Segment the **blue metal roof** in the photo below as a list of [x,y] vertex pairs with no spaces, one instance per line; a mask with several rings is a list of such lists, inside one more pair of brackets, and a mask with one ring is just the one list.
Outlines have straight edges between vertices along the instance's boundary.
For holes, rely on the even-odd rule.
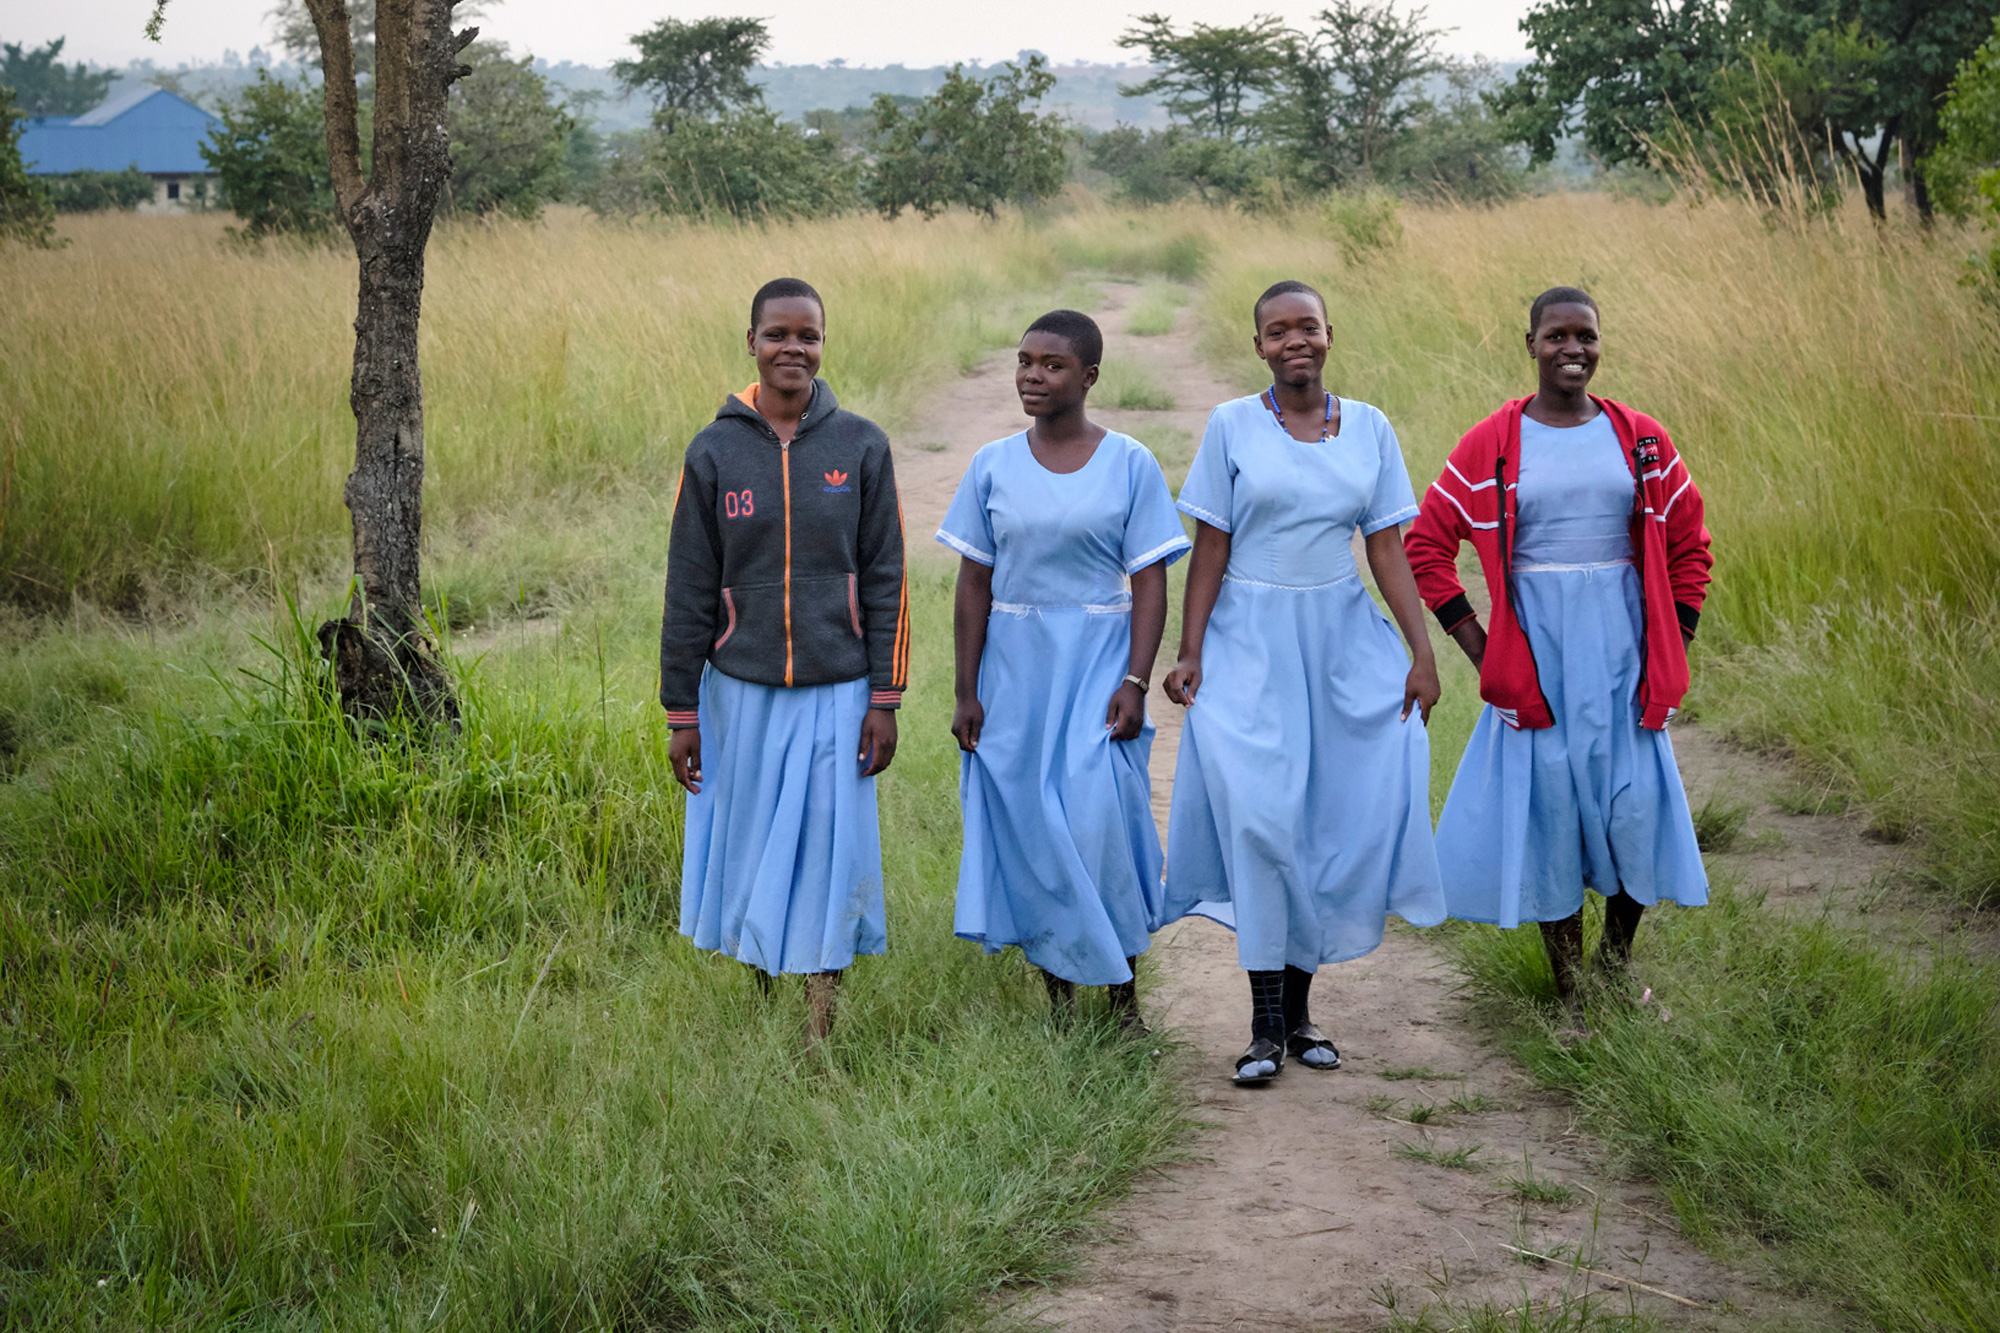
[[20,154],[30,175],[52,175],[87,170],[118,171],[131,167],[153,175],[203,173],[211,171],[198,150],[221,121],[203,109],[162,88],[141,87],[104,103],[85,115],[66,120],[55,116],[26,122],[19,140]]

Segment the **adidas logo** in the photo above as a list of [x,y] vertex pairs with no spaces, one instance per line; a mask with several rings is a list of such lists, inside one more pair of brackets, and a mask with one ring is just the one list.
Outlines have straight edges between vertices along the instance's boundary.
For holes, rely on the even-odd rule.
[[849,477],[848,473],[836,469],[822,473],[826,483],[822,489],[827,493],[849,492],[852,488],[847,484]]

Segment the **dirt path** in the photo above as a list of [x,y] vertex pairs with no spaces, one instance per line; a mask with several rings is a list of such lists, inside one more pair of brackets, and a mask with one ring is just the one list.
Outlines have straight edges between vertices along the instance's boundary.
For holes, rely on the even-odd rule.
[[[1328,1075],[1294,1066],[1266,1090],[1236,1090],[1225,1078],[1247,1038],[1248,991],[1228,931],[1196,918],[1161,933],[1150,956],[1149,1019],[1185,1043],[1183,1075],[1205,1128],[1189,1159],[1153,1177],[1106,1219],[1113,1239],[1086,1256],[1080,1280],[1016,1307],[1036,1325],[1088,1333],[1140,1333],[1184,1329],[1369,1329],[1440,1300],[1504,1310],[1595,1293],[1615,1310],[1630,1302],[1656,1319],[1705,1327],[1788,1312],[1782,1296],[1702,1255],[1680,1237],[1665,1203],[1609,1173],[1560,1100],[1542,1093],[1466,1014],[1456,979],[1420,933],[1396,924],[1376,954],[1322,970],[1314,989],[1314,1015],[1340,1045],[1346,1067]],[[1680,742],[1695,798],[1753,803],[1734,870],[1790,895],[1873,880],[1891,854],[1862,842],[1845,820],[1793,819],[1770,802],[1770,771],[1690,732]],[[914,439],[958,441],[946,449],[900,451],[897,462],[913,550],[928,542],[976,445],[1021,428],[1007,352],[955,386],[950,416],[927,421]],[[1163,460],[1177,478],[1211,405],[1235,394],[1196,350],[1185,308],[1175,333],[1138,340],[1122,333],[1134,287],[1103,284],[1108,360],[1139,353],[1177,399],[1173,412],[1101,412],[1101,418],[1149,443],[1164,439]],[[1155,695],[1154,811],[1164,829],[1181,716]],[[1552,1198],[1536,1202],[1513,1182],[1533,1180]]]

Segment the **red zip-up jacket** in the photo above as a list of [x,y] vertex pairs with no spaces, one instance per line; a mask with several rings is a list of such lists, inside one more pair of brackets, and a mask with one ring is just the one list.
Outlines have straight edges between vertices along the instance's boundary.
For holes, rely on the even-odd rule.
[[[1423,600],[1449,633],[1475,614],[1456,573],[1456,555],[1462,541],[1472,542],[1492,600],[1487,644],[1480,676],[1480,694],[1513,728],[1538,730],[1554,723],[1540,683],[1532,644],[1514,614],[1510,581],[1513,543],[1518,523],[1517,486],[1524,399],[1510,401],[1467,433],[1452,452],[1438,481],[1429,487],[1404,545]],[[1689,676],[1683,632],[1694,633],[1710,580],[1712,560],[1702,498],[1666,431],[1656,420],[1617,401],[1592,397],[1611,421],[1634,479],[1633,546],[1643,592],[1642,673],[1639,688],[1642,727],[1662,730],[1686,694]]]

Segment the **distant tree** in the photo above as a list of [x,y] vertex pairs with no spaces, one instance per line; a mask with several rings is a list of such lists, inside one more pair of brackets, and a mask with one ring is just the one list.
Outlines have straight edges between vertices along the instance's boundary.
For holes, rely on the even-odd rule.
[[1153,204],[1168,202],[1189,192],[1189,183],[1175,173],[1170,158],[1177,131],[1145,130],[1124,123],[1087,140],[1086,159],[1093,168],[1113,178],[1123,196],[1134,203]]
[[1274,136],[1285,142],[1311,182],[1329,186],[1369,175],[1400,140],[1435,108],[1423,93],[1426,81],[1450,68],[1437,46],[1447,30],[1431,27],[1421,5],[1399,16],[1392,3],[1339,0],[1316,15],[1317,28],[1286,45],[1285,79],[1292,95],[1274,102],[1270,112]]
[[1984,220],[1991,242],[1974,267],[1988,294],[2000,294],[2000,18],[1996,18],[1991,35],[1974,55],[1961,64],[1940,117],[1941,143],[1925,164],[1927,178],[1932,182],[1938,206],[1952,216],[1978,216]]
[[22,113],[16,109],[13,91],[9,86],[0,83],[0,241],[11,240],[46,249],[54,244],[53,219],[54,211],[46,194],[35,180],[26,173],[18,145]]
[[1524,187],[1523,150],[1508,140],[1502,125],[1486,105],[1481,95],[1497,82],[1497,72],[1488,61],[1455,62],[1446,72],[1450,91],[1444,102],[1411,126],[1375,164],[1375,178],[1398,192],[1463,203],[1495,203],[1519,196]]
[[1670,156],[1679,146],[1696,154],[1694,164],[1707,173],[1745,187],[1758,196],[1771,199],[1794,190],[1827,204],[1839,195],[1839,176],[1832,168],[1836,156],[1851,165],[1877,215],[1893,138],[1884,136],[1870,149],[1866,140],[1879,129],[1879,67],[1884,48],[1851,23],[1842,29],[1813,32],[1796,52],[1760,39],[1742,46],[1708,81],[1705,114],[1678,127],[1661,146]]
[[985,82],[965,75],[962,66],[953,66],[939,89],[910,107],[885,94],[875,99],[875,165],[868,191],[877,209],[891,219],[908,207],[929,218],[956,204],[993,216],[1002,202],[1027,203],[1059,193],[1066,177],[1070,130],[1059,116],[1031,110],[1056,83],[1044,57],[1036,53],[1021,66],[1008,64]]
[[639,57],[613,63],[612,72],[629,90],[646,94],[653,101],[655,127],[670,134],[686,120],[714,118],[735,110],[761,104],[761,93],[748,76],[771,41],[764,22],[753,18],[708,18],[691,21],[668,18],[629,39]]
[[1739,32],[1722,0],[1539,0],[1519,24],[1536,59],[1489,99],[1513,138],[1526,145],[1534,162],[1551,161],[1558,140],[1580,128],[1585,148],[1606,165],[1650,160],[1649,143],[1671,131],[1679,118],[1693,116],[1705,106],[1708,83],[1735,50]]
[[57,37],[38,49],[26,50],[19,43],[0,44],[0,84],[12,88],[18,107],[30,116],[74,116],[89,111],[101,103],[118,75],[112,70],[93,72],[82,62],[66,66],[57,59],[67,39]]
[[832,139],[806,133],[804,126],[783,120],[767,107],[755,106],[730,111],[718,119],[683,119],[674,132],[648,131],[621,137],[590,202],[604,213],[652,211],[697,216],[727,215],[747,219],[818,217],[852,209],[858,204],[854,164],[844,161]]
[[1975,54],[1962,63],[1940,114],[1941,142],[1925,164],[1939,207],[1952,216],[1962,217],[1983,212],[2000,223],[2000,17],[1996,17],[1991,35]]
[[[1917,213],[1928,219],[1933,206],[1923,162],[1938,146],[1943,138],[1938,116],[1960,67],[1987,38],[2000,11],[2000,0],[1768,0],[1759,7],[1744,6],[1745,40],[1761,40],[1774,49],[1805,56],[1816,36],[1852,30],[1852,36],[1879,49],[1867,72],[1874,87],[1845,128],[1843,155],[1859,169],[1871,211],[1883,216],[1889,167],[1900,164]],[[1863,144],[1876,139],[1875,154],[1864,155]],[[1831,43],[1821,36],[1822,50],[1831,50]]]
[[44,183],[52,203],[58,213],[76,213],[114,210],[132,210],[154,198],[156,188],[153,179],[134,167],[119,171],[83,171],[45,178]]
[[519,218],[537,217],[545,203],[562,196],[566,175],[566,156],[576,123],[563,106],[551,97],[548,82],[534,70],[532,57],[509,59],[504,45],[479,43],[464,52],[472,73],[454,84],[449,95],[449,131],[454,145],[452,179],[445,203],[451,210],[481,215],[498,211]]
[[[1754,84],[1742,68],[1763,68],[1765,108],[1803,106],[1811,122],[1816,104],[1832,109],[1817,127],[1857,171],[1871,212],[1884,216],[1888,174],[1902,156],[1918,212],[1928,217],[1931,202],[1921,160],[1939,143],[1938,110],[1959,64],[1985,39],[1996,9],[1995,0],[1778,0],[1730,5],[1723,0],[1540,0],[1521,22],[1536,59],[1492,99],[1513,134],[1539,162],[1549,160],[1558,137],[1580,128],[1586,147],[1606,163],[1652,160],[1655,147],[1700,135],[1720,93],[1737,107]],[[1851,83],[1863,76],[1870,83],[1865,95]]]
[[1139,84],[1118,86],[1121,96],[1159,98],[1172,117],[1199,133],[1244,142],[1253,136],[1257,125],[1253,112],[1262,99],[1279,85],[1292,35],[1277,17],[1265,15],[1239,26],[1213,26],[1195,22],[1186,33],[1177,32],[1167,16],[1155,13],[1137,16],[1132,27],[1116,40],[1123,49],[1143,49],[1156,72]]
[[244,234],[252,239],[276,234],[327,238],[338,224],[321,92],[305,82],[287,83],[259,70],[255,82],[217,108],[221,123],[201,149],[204,160],[216,172],[223,195],[245,225]]

